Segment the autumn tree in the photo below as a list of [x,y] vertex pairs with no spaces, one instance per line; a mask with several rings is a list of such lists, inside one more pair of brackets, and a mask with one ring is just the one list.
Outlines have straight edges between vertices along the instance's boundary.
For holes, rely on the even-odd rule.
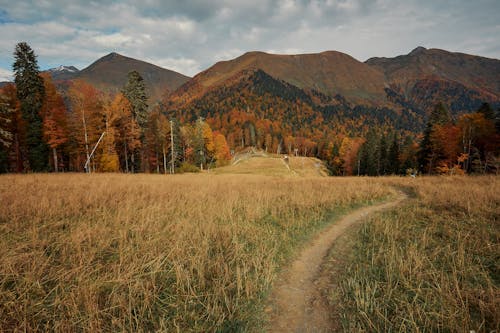
[[111,107],[115,116],[117,117],[114,121],[115,126],[114,130],[115,134],[115,144],[123,162],[122,167],[125,172],[135,172],[134,165],[134,154],[130,153],[135,151],[142,145],[141,140],[141,130],[132,113],[132,107],[129,101],[122,93],[118,93],[114,98]]
[[9,97],[0,92],[0,173],[9,172],[8,154],[8,150],[11,146],[14,140],[13,122],[14,118],[15,110],[12,106],[12,104]]
[[488,112],[488,106],[483,104],[477,112],[461,116],[458,121],[458,127],[460,127],[462,152],[467,157],[464,161],[464,169],[470,172],[475,172],[482,173],[487,170],[486,159],[491,157],[499,153],[500,138],[496,131],[493,113]]
[[45,95],[42,108],[43,127],[44,139],[52,150],[54,172],[58,172],[59,160],[58,156],[59,156],[58,148],[68,141],[67,114],[66,106],[62,97],[57,91],[55,86],[52,81],[50,74],[47,73],[42,75],[44,83]]
[[43,171],[47,170],[48,164],[48,147],[43,138],[43,122],[40,113],[43,104],[44,94],[45,94],[43,80],[40,76],[39,69],[35,53],[26,42],[21,42],[16,45],[14,53],[15,61],[13,65],[14,75],[17,92],[17,96],[20,102],[21,112],[26,125],[26,146],[29,168],[34,171]]
[[223,166],[228,164],[231,159],[231,156],[228,144],[224,135],[218,132],[214,132],[214,152],[217,166]]
[[426,128],[424,132],[424,136],[420,146],[419,158],[419,162],[421,170],[427,173],[432,173],[434,169],[439,162],[441,151],[440,143],[432,139],[437,137],[434,133],[438,126],[445,126],[451,122],[451,117],[449,112],[443,104],[439,102],[432,111],[429,117]]
[[127,108],[126,99],[121,94],[117,94],[114,98],[109,97],[104,104],[102,115],[105,127],[103,140],[99,150],[100,150],[99,161],[99,171],[106,172],[115,172],[119,171],[120,167],[119,157],[116,148],[116,138],[118,135],[118,127],[120,118],[123,116],[123,108]]
[[[68,92],[69,99],[71,103],[72,112],[69,118],[69,126],[71,130],[70,144],[73,157],[77,160],[75,162],[77,169],[81,168],[90,157],[91,148],[97,141],[104,129],[102,115],[102,110],[103,106],[101,93],[91,85],[81,80],[75,80],[71,85]],[[84,159],[79,158],[82,153],[86,156]],[[85,170],[90,172],[90,169]]]

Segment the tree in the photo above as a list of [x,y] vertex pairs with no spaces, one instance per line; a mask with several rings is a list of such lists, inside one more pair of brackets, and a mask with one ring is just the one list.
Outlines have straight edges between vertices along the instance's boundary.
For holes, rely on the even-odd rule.
[[141,145],[141,132],[140,128],[132,114],[132,107],[129,101],[122,93],[118,93],[114,98],[111,106],[117,118],[114,122],[115,142],[116,146],[122,157],[123,162],[122,167],[127,173],[131,171],[134,172],[134,157],[133,152],[137,150]]
[[14,74],[17,91],[17,96],[20,102],[22,116],[26,124],[26,146],[29,168],[34,171],[46,171],[48,166],[48,147],[43,138],[43,122],[40,113],[42,107],[45,94],[43,80],[39,74],[39,69],[35,53],[26,42],[21,42],[16,45],[14,53],[15,61],[13,65]]
[[388,165],[387,169],[388,173],[393,174],[397,174],[399,173],[400,163],[400,151],[399,142],[397,134],[394,134],[392,143],[391,144],[389,148],[388,155]]
[[146,93],[145,84],[143,79],[141,75],[136,71],[132,71],[128,73],[127,82],[122,91],[123,95],[128,99],[131,105],[133,117],[137,122],[141,129],[144,129],[146,127],[148,119],[148,98]]
[[491,107],[489,103],[483,103],[477,111],[477,113],[479,113],[483,114],[484,118],[488,120],[495,120],[495,113]]
[[54,171],[58,173],[58,168],[59,162],[57,149],[62,145],[68,141],[67,120],[67,111],[62,96],[57,91],[55,86],[52,82],[52,80],[49,73],[42,75],[44,82],[45,96],[42,108],[43,126],[44,139],[52,150]]
[[13,119],[14,121],[15,110],[12,106],[12,104],[8,96],[0,92],[0,173],[9,172],[8,154],[8,150],[12,144],[14,140]]
[[378,149],[379,143],[378,137],[376,131],[371,127],[369,131],[368,131],[365,143],[361,147],[359,155],[360,163],[360,173],[371,176],[375,176],[379,174],[379,154],[380,150]]
[[[96,143],[104,129],[102,110],[102,97],[99,91],[89,84],[81,80],[74,80],[71,85],[68,92],[69,98],[71,102],[71,106],[72,112],[69,118],[69,125],[71,129],[71,146],[72,154],[75,155],[77,170],[81,168],[89,158],[92,145]],[[81,158],[81,154],[85,154],[85,159]]]
[[214,143],[215,157],[217,166],[220,166],[227,165],[231,158],[230,150],[225,137],[222,133],[214,132]]
[[[141,131],[141,146],[137,148],[143,147],[143,149],[131,151],[132,163],[132,170],[147,169],[148,165],[141,165],[141,162],[148,162],[145,159],[144,149],[145,145],[145,133],[149,117],[148,112],[148,99],[143,78],[137,71],[132,71],[128,73],[127,82],[122,90],[123,95],[127,98],[130,103],[133,119],[138,125]],[[140,152],[140,158],[136,160],[136,154]]]
[[421,170],[429,174],[433,172],[438,163],[440,158],[440,147],[438,142],[431,140],[436,126],[443,126],[451,123],[451,117],[448,111],[442,103],[438,103],[430,114],[424,134],[419,155],[419,162]]

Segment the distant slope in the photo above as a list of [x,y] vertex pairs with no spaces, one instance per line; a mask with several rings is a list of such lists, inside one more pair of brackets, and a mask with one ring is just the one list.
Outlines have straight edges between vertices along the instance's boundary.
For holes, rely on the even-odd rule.
[[328,175],[328,172],[322,161],[316,158],[306,157],[289,157],[289,162],[288,167],[282,156],[275,155],[262,152],[258,152],[253,154],[249,151],[248,156],[245,157],[245,154],[239,154],[239,158],[233,161],[231,165],[214,169],[210,171],[219,174],[244,174],[259,175],[276,176],[309,177],[323,177]]
[[418,47],[408,54],[390,58],[372,58],[366,61],[367,65],[382,72],[386,83],[397,96],[406,102],[422,109],[428,110],[439,101],[443,101],[455,112],[462,112],[475,109],[483,102],[487,101],[494,104],[500,102],[500,60],[481,57],[460,53],[455,53],[437,49],[426,49],[422,47]]
[[150,99],[150,105],[161,100],[167,95],[189,80],[189,77],[181,74],[149,63],[124,56],[117,53],[110,53],[96,61],[86,68],[80,71],[72,66],[61,66],[47,70],[55,81],[60,83],[77,79],[81,79],[93,85],[100,90],[114,93],[120,91],[127,81],[127,76],[129,72],[135,70],[139,72],[145,81],[147,92]]
[[94,85],[98,88],[107,91],[118,91],[123,87],[126,82],[128,73],[133,70],[138,71],[145,80],[147,90],[152,102],[160,100],[167,94],[173,91],[190,79],[189,77],[173,71],[142,61],[120,55],[116,53],[111,53],[99,59],[89,66],[78,73],[77,78],[82,79]]
[[276,79],[282,80],[304,90],[314,90],[332,97],[340,94],[349,101],[364,104],[380,104],[385,101],[384,82],[382,73],[359,61],[346,54],[334,51],[315,54],[287,55],[279,55],[260,52],[249,52],[233,60],[219,62],[205,71],[198,74],[187,84],[174,94],[173,98],[181,102],[188,102],[201,96],[208,91],[234,80],[241,72],[251,70],[261,70]]

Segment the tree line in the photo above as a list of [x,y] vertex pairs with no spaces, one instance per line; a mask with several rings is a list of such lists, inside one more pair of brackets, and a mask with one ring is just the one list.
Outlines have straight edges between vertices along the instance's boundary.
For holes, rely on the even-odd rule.
[[60,93],[48,73],[40,73],[35,53],[28,44],[23,42],[16,45],[13,64],[15,84],[8,84],[0,90],[0,172],[98,171],[103,172],[146,172],[171,173],[187,170],[194,171],[212,166],[227,164],[231,157],[225,136],[215,131],[201,118],[193,124],[180,124],[175,118],[167,118],[160,105],[149,107],[143,77],[136,71],[130,72],[121,92],[113,94],[105,94],[84,81],[78,80],[71,82]]

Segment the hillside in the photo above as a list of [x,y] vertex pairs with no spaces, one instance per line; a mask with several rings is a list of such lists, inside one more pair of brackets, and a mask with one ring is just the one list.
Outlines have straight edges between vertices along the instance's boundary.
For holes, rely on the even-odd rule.
[[328,51],[323,53],[313,54],[287,55],[270,54],[262,52],[249,52],[233,60],[219,62],[205,71],[198,74],[190,81],[188,85],[174,94],[174,98],[181,101],[188,101],[201,96],[206,92],[221,85],[226,85],[228,81],[234,80],[239,73],[249,70],[261,70],[278,80],[282,80],[306,91],[314,90],[331,97],[341,95],[351,102],[373,105],[382,103],[385,99],[383,76],[380,72],[346,54],[334,51]]
[[392,93],[397,94],[399,99],[416,107],[427,110],[440,101],[447,103],[453,112],[457,113],[473,109],[485,101],[495,104],[500,102],[500,60],[492,59],[460,53],[455,53],[437,49],[426,49],[422,47],[418,47],[408,54],[390,58],[372,58],[366,61],[366,64],[383,73],[385,82],[390,88]]
[[292,156],[288,157],[288,165],[282,156],[251,149],[242,152],[235,154],[230,166],[220,167],[210,171],[216,174],[238,174],[261,175],[272,176],[295,177],[323,177],[329,175],[323,162],[315,158],[307,157],[296,157]]
[[173,71],[142,61],[121,55],[113,52],[99,59],[83,70],[79,71],[72,66],[61,66],[57,68],[49,70],[54,80],[62,81],[67,80],[81,79],[93,85],[97,88],[104,91],[117,92],[123,87],[127,80],[127,74],[131,71],[135,70],[139,72],[144,79],[151,104],[160,100],[186,82],[191,78]]
[[165,69],[155,65],[128,57],[115,53],[111,53],[99,59],[79,73],[77,77],[87,81],[100,89],[116,91],[122,88],[126,81],[127,75],[130,71],[135,70],[139,72],[145,81],[147,90],[152,101],[160,100],[165,95],[174,90],[190,79],[189,77],[173,71]]

